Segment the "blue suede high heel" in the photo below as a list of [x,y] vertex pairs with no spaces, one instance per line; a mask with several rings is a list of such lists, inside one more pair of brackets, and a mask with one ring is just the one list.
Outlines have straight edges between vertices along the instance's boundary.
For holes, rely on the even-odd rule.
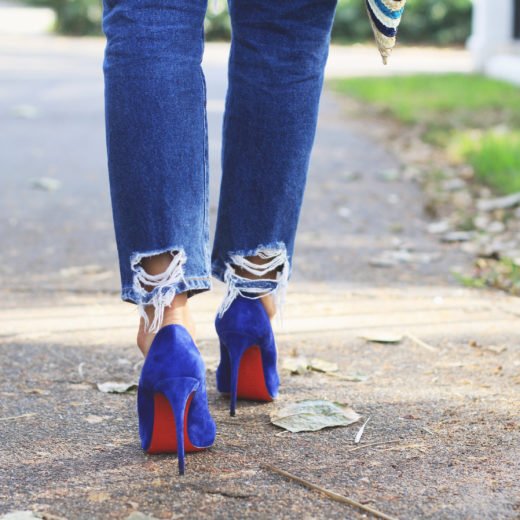
[[221,359],[217,371],[217,387],[220,392],[230,394],[230,415],[235,416],[237,398],[261,401],[271,401],[278,395],[279,383],[279,378],[277,370],[277,350],[270,320],[260,299],[251,299],[241,296],[237,296],[223,315],[215,319],[215,327],[220,340]]
[[179,473],[183,475],[185,467],[184,458],[186,452],[198,451],[212,445],[215,439],[216,427],[208,408],[205,380],[205,367],[199,351],[189,333],[182,325],[172,324],[161,328],[156,335],[145,360],[139,380],[137,402],[139,422],[139,430],[142,448],[149,453],[168,453],[177,452],[178,456]]

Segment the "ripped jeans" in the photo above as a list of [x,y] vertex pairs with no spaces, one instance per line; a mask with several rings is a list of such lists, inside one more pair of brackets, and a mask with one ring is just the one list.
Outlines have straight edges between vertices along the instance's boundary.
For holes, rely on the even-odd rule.
[[[229,0],[232,34],[222,142],[222,181],[214,242],[210,255],[208,215],[208,146],[205,79],[201,66],[203,53],[206,0],[103,0],[103,29],[107,39],[104,59],[106,136],[110,190],[122,286],[121,299],[137,304],[149,330],[156,331],[161,325],[163,312],[177,294],[186,291],[189,297],[211,288],[211,275],[227,284],[227,294],[218,312],[222,314],[238,294],[253,299],[272,292],[279,307],[291,272],[296,232],[314,137],[336,0]],[[159,275],[149,275],[140,264],[144,258],[167,252],[173,254],[169,268]],[[148,323],[144,307],[154,305],[155,321]],[[255,280],[238,275],[236,267],[257,275]],[[248,260],[251,255],[266,260],[261,266]],[[264,276],[276,270],[275,280]]]

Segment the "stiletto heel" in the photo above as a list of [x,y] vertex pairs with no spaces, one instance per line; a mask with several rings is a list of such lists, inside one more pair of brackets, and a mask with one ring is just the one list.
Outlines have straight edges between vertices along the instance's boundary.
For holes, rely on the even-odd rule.
[[209,413],[205,385],[205,368],[200,354],[186,329],[180,325],[168,325],[160,330],[155,337],[144,364],[139,383],[138,394],[139,431],[143,450],[150,454],[176,452],[178,456],[179,474],[184,474],[185,464],[185,453],[199,451],[212,445],[214,441],[216,432],[215,424]]
[[239,296],[233,302],[222,317],[215,320],[216,329],[220,339],[221,361],[217,370],[217,387],[219,391],[230,395],[230,415],[235,416],[237,398],[250,400],[265,401],[271,401],[278,395],[279,381],[276,365],[277,356],[274,338],[270,321],[261,302],[256,299],[249,299]]
[[172,450],[177,452],[178,456],[179,474],[184,474],[185,466],[184,462],[185,450],[185,445],[184,441],[187,436],[187,426],[186,421],[192,395],[199,387],[199,383],[196,378],[184,377],[179,377],[174,379],[164,380],[155,385],[156,391],[161,393],[167,398],[174,416],[176,439],[176,447]]

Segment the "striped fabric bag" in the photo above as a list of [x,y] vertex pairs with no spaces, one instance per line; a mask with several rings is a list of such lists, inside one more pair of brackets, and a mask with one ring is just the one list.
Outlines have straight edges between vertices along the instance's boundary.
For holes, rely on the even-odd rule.
[[396,43],[396,39],[397,29],[400,23],[406,0],[365,0],[370,22],[372,27],[379,50],[383,59],[383,63],[386,64],[389,56]]

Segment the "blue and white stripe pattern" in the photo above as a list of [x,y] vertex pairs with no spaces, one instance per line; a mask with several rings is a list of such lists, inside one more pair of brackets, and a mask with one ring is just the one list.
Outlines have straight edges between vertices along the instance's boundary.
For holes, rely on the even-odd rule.
[[365,0],[370,22],[372,27],[379,50],[385,64],[396,42],[397,29],[401,20],[406,0]]

